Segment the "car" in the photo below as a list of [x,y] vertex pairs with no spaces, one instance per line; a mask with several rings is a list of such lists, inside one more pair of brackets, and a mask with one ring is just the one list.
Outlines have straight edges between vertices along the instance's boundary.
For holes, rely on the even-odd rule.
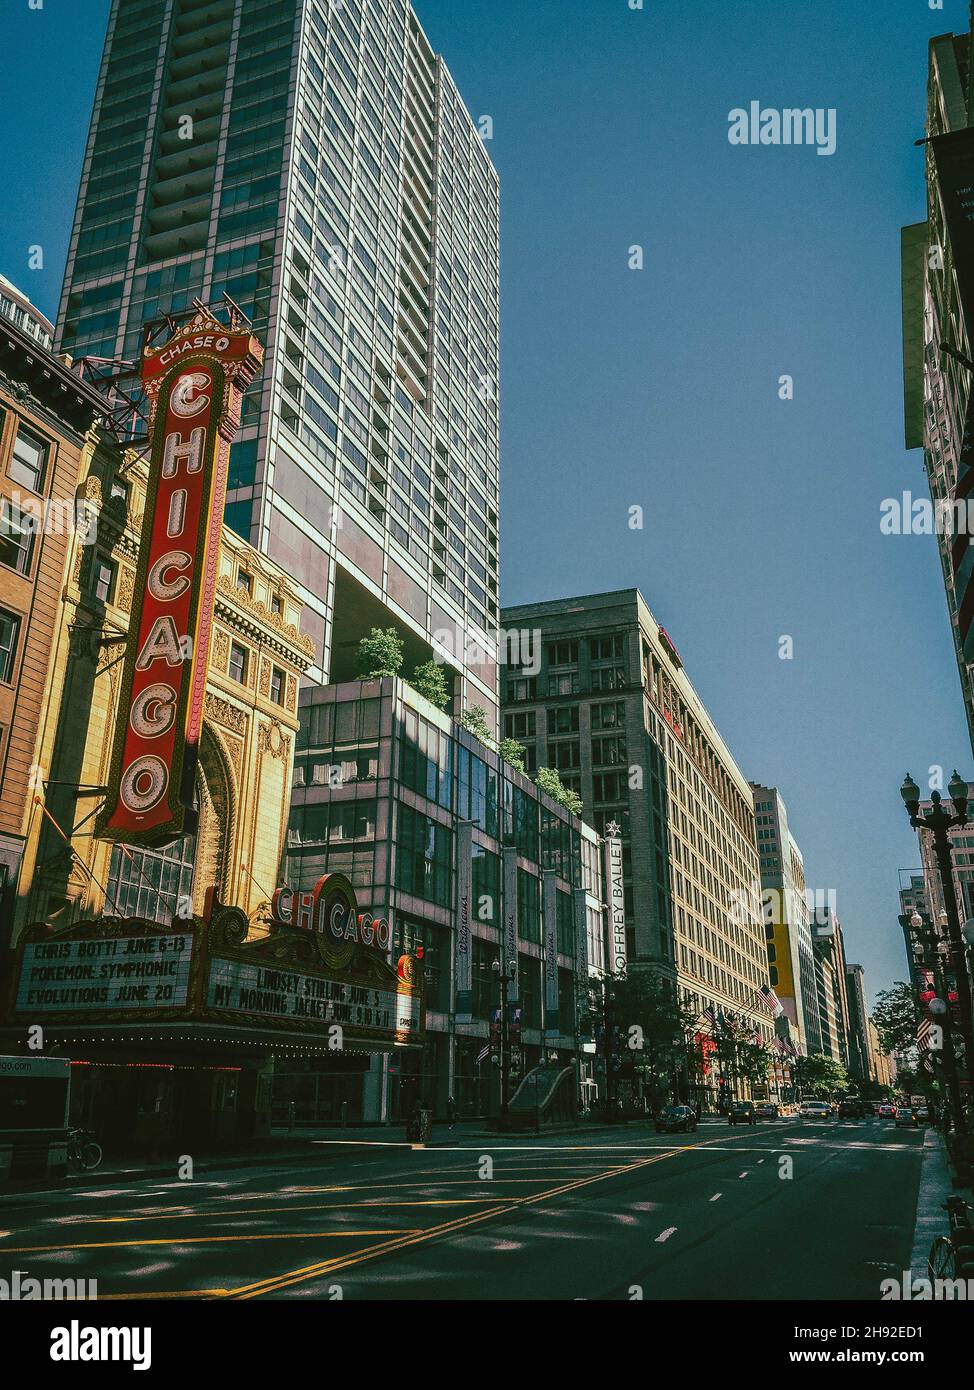
[[756,1107],[758,1116],[766,1118],[779,1118],[780,1113],[779,1106],[773,1102],[761,1102]]
[[895,1111],[895,1127],[914,1127],[918,1126],[920,1122],[917,1113],[912,1106],[898,1106]]
[[847,1098],[841,1101],[838,1108],[838,1114],[839,1118],[850,1118],[855,1119],[862,1118],[864,1111],[862,1104],[857,1099]]
[[799,1108],[799,1115],[803,1118],[829,1118],[833,1113],[833,1107],[829,1102],[817,1101],[803,1101]]
[[915,1107],[915,1113],[920,1123],[929,1123],[931,1118],[929,1107],[926,1104]]
[[863,1115],[866,1116],[875,1116],[877,1112],[877,1108],[874,1102],[864,1100],[860,1102]]
[[879,1104],[878,1111],[878,1115],[881,1117],[890,1118],[895,1115],[895,1107],[891,1104],[887,1102]]
[[728,1113],[728,1125],[734,1125],[744,1123],[752,1125],[756,1124],[756,1113],[754,1103],[750,1101],[734,1101]]
[[672,1105],[664,1108],[656,1118],[655,1125],[656,1132],[693,1132],[697,1127],[697,1118],[695,1112],[691,1107],[683,1105]]

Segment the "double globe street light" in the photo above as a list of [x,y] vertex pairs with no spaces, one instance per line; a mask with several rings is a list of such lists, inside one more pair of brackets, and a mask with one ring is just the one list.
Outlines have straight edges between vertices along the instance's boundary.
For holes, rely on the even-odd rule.
[[[949,960],[949,944],[946,936],[947,914],[942,910],[935,922],[914,908],[912,914],[900,918],[901,924],[909,930],[911,949],[911,977],[930,1017],[936,1021],[943,1033],[943,1047],[931,1047],[931,1063],[940,1062],[947,1103],[943,1113],[963,1128],[963,1115],[950,1015],[949,992],[945,981],[944,970]],[[929,981],[920,974],[929,972]],[[928,993],[931,997],[924,1000],[923,996]]]
[[[958,1003],[960,1035],[963,1041],[968,1087],[974,1077],[974,1036],[972,1032],[972,1000],[965,945],[974,944],[974,924],[968,922],[961,926],[954,883],[949,831],[953,828],[968,825],[969,785],[955,769],[947,788],[953,805],[953,814],[945,808],[939,790],[931,793],[931,809],[920,815],[920,789],[908,773],[900,790],[911,824],[916,830],[926,830],[931,833],[942,887],[950,963],[954,977]],[[959,1132],[966,1134],[967,1127],[962,1105],[958,1103],[954,1122]]]

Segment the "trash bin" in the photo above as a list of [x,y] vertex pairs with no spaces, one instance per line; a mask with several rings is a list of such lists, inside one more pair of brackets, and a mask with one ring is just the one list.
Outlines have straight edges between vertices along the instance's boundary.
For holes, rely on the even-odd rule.
[[406,1130],[407,1141],[415,1143],[424,1143],[430,1139],[432,1132],[432,1125],[433,1113],[431,1109],[420,1107],[415,1110],[407,1123]]

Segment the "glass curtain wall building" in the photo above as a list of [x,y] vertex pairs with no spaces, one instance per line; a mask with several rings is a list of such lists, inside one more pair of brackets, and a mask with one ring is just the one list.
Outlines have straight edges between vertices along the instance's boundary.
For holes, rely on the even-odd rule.
[[[392,923],[393,957],[422,950],[428,1036],[425,1048],[385,1067],[381,1083],[350,1097],[333,1078],[343,1063],[313,1060],[276,1077],[276,1094],[300,1101],[300,1122],[330,1121],[337,1096],[350,1101],[350,1118],[399,1121],[419,1098],[427,1098],[441,1115],[451,1094],[462,1115],[485,1115],[497,1110],[497,1070],[487,1055],[488,1031],[500,1001],[500,983],[492,964],[500,958],[509,884],[516,895],[521,1058],[509,1090],[537,1063],[554,1053],[567,1066],[577,1062],[579,1084],[587,1089],[595,1064],[594,1045],[585,1046],[588,977],[605,969],[600,841],[594,830],[540,793],[536,786],[401,681],[389,678],[379,682],[351,682],[303,690],[287,853],[287,880],[295,891],[310,892],[322,874],[340,872],[351,878],[361,905]],[[456,1020],[456,962],[458,826],[472,821],[472,1023]],[[546,990],[545,871],[553,873],[553,919],[547,941],[556,944],[558,1019],[554,1030]]]
[[305,624],[319,651],[312,678],[322,681],[352,677],[357,639],[373,625],[398,624],[406,639],[407,663],[441,655],[452,667],[454,708],[479,703],[495,723],[498,536],[498,180],[479,134],[441,58],[433,53],[410,6],[401,0],[113,0],[58,318],[57,348],[77,356],[136,359],[145,321],[227,293],[245,310],[266,348],[264,372],[245,398],[241,430],[232,452],[227,524],[281,565],[303,588]]

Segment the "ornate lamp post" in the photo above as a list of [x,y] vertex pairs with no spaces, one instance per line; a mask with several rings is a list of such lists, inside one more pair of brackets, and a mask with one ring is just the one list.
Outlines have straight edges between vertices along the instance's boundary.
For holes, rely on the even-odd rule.
[[[924,1006],[929,1014],[943,1030],[944,1046],[933,1054],[942,1063],[944,1084],[956,1126],[963,1132],[964,1118],[958,1078],[948,997],[943,968],[949,956],[949,944],[944,934],[930,918],[922,915],[915,909],[909,917],[901,918],[901,922],[909,928],[915,961],[931,973],[935,997],[925,1002]],[[912,974],[919,995],[921,982],[914,963]],[[946,914],[941,912],[942,926],[946,924]]]
[[[968,1083],[974,1078],[974,1037],[972,1033],[972,1007],[970,981],[954,883],[949,829],[968,824],[968,785],[955,769],[948,787],[955,814],[944,808],[939,790],[931,793],[932,811],[920,816],[920,789],[908,774],[900,790],[912,826],[919,830],[928,830],[932,834],[944,899],[950,963],[955,977],[959,1012],[959,1028],[963,1041]],[[967,1131],[961,1106],[957,1112],[958,1130]]]
[[499,1039],[500,1089],[500,1129],[507,1129],[509,1111],[509,1100],[510,1052],[508,986],[515,979],[515,975],[506,973],[500,960],[493,960],[491,968],[498,977],[500,989],[500,1035]]

